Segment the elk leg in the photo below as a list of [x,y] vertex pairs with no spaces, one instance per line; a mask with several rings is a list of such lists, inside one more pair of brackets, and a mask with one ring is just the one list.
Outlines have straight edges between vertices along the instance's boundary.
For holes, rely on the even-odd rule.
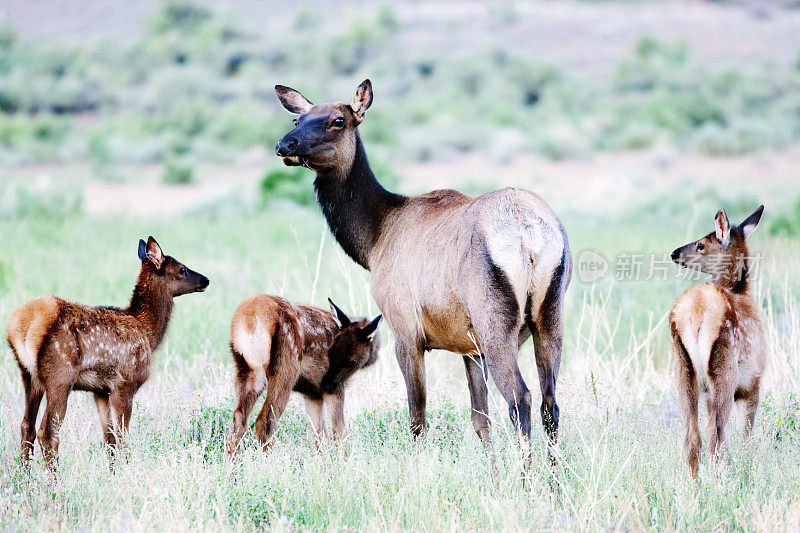
[[417,437],[426,431],[427,427],[426,416],[426,388],[425,369],[423,351],[412,341],[396,338],[396,348],[395,355],[406,384],[411,427],[412,434]]
[[112,450],[116,447],[116,440],[112,423],[110,418],[109,393],[95,393],[94,398],[101,425],[101,430],[105,444]]
[[491,426],[489,415],[488,394],[487,382],[488,378],[488,367],[482,357],[478,359],[474,356],[463,356],[466,372],[471,404],[471,420],[475,431],[482,443],[486,452],[492,457]]
[[709,364],[710,391],[707,399],[709,419],[707,429],[707,437],[711,462],[716,474],[724,453],[725,432],[732,409],[735,390],[736,373],[735,369],[736,361],[731,361],[731,343],[728,336],[720,335],[715,342],[710,353]]
[[337,393],[325,396],[325,402],[331,421],[333,439],[336,444],[341,447],[346,455],[349,447],[346,441],[347,434],[347,430],[344,413],[345,393],[345,389],[341,388]]
[[[556,401],[556,384],[560,366],[562,343],[562,334],[560,327],[551,326],[551,331],[543,332],[538,327],[533,330],[535,357],[539,379],[542,398],[540,409],[542,423],[548,439],[548,444],[550,448],[557,443],[559,419],[559,407]],[[552,450],[550,450],[551,460],[553,462]]]
[[305,399],[305,407],[307,415],[311,422],[314,435],[314,440],[317,451],[321,450],[322,439],[323,439],[326,433],[326,429],[323,416],[324,406],[322,399],[314,399],[307,397]]
[[490,372],[499,391],[509,405],[509,416],[515,429],[525,440],[529,441],[531,433],[531,394],[523,379],[513,350],[508,346],[504,349],[486,349],[486,358]]
[[736,397],[737,403],[742,420],[743,434],[745,438],[750,436],[754,426],[757,409],[759,404],[760,388],[760,384],[757,378],[754,385],[740,397]]
[[268,451],[272,443],[272,438],[277,428],[278,422],[288,402],[292,388],[291,386],[280,386],[283,384],[270,382],[267,388],[267,393],[265,401],[255,423],[255,431],[257,439],[264,451]]
[[232,459],[237,451],[240,442],[247,430],[247,422],[257,399],[264,390],[266,383],[266,379],[263,368],[259,371],[251,370],[246,371],[244,377],[240,374],[238,375],[235,383],[237,398],[237,406],[233,413],[232,432],[226,444],[226,449],[228,457]]
[[548,453],[551,464],[555,465],[555,457],[553,448],[557,442],[560,411],[556,399],[556,387],[562,354],[563,338],[563,298],[571,276],[571,259],[568,248],[564,250],[561,263],[554,271],[547,290],[534,320],[531,314],[527,316],[526,321],[533,336],[534,349],[542,399],[540,410],[541,419],[548,441]]
[[133,401],[133,392],[125,389],[117,389],[110,394],[109,401],[113,417],[113,427],[119,434],[116,440],[123,443],[129,427],[130,420],[132,415]]
[[699,464],[701,445],[701,440],[698,425],[698,411],[699,392],[697,379],[690,358],[683,345],[676,331],[673,326],[671,333],[673,348],[677,360],[676,365],[676,378],[679,403],[683,417],[686,423],[686,434],[684,444],[684,450],[692,477],[696,477]]
[[724,384],[720,384],[712,383],[712,391],[709,396],[708,403],[709,420],[706,433],[711,461],[716,473],[723,458],[725,441],[725,432],[732,409],[733,403],[732,394],[728,394],[729,390]]
[[34,380],[29,372],[21,369],[23,385],[25,394],[25,412],[21,424],[21,453],[20,457],[23,462],[29,460],[34,450],[34,443],[36,439],[36,425],[38,412],[44,392],[38,383]]
[[72,383],[64,382],[51,384],[46,391],[46,407],[38,434],[38,438],[40,443],[47,466],[53,470],[57,458],[59,443],[59,430],[64,418],[67,408],[67,403],[69,394],[72,388]]

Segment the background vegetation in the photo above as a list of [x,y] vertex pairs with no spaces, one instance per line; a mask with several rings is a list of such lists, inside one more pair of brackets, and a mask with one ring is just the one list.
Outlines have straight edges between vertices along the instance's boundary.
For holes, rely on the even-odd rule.
[[[800,286],[800,41],[785,42],[798,60],[717,62],[702,59],[687,41],[640,34],[603,72],[547,61],[512,37],[544,10],[604,15],[620,9],[644,17],[633,3],[507,3],[493,10],[466,1],[461,18],[445,19],[429,3],[370,6],[319,17],[320,6],[275,8],[276,23],[255,30],[243,11],[220,11],[203,4],[172,1],[155,5],[139,30],[125,38],[47,39],[5,23],[0,39],[0,324],[21,303],[45,292],[92,304],[123,304],[129,297],[139,264],[134,255],[139,237],[155,235],[166,251],[213,279],[207,293],[182,297],[150,381],[137,396],[128,458],[110,474],[91,398],[74,393],[63,430],[60,472],[53,478],[37,460],[29,476],[16,465],[22,400],[17,368],[7,347],[0,358],[0,527],[16,529],[348,529],[797,529],[800,525],[800,318],[795,297]],[[554,473],[545,467],[542,440],[537,431],[533,479],[528,489],[519,484],[517,450],[501,397],[491,388],[499,480],[490,478],[487,459],[471,427],[462,363],[457,355],[435,352],[427,360],[431,430],[425,440],[414,444],[409,435],[404,386],[393,357],[389,330],[378,366],[355,379],[348,393],[349,457],[330,447],[315,454],[301,404],[294,399],[281,424],[278,446],[266,457],[250,442],[238,465],[226,464],[221,452],[233,405],[228,322],[239,301],[259,290],[321,305],[329,295],[350,311],[365,316],[378,312],[369,295],[369,274],[353,264],[331,239],[315,206],[309,171],[283,167],[270,150],[291,124],[273,94],[275,83],[291,84],[314,101],[348,98],[363,77],[372,77],[377,97],[361,129],[375,172],[387,187],[414,194],[441,185],[477,193],[514,183],[541,193],[566,224],[577,265],[582,251],[592,249],[609,260],[609,275],[592,284],[575,275],[568,297],[566,343],[558,394],[562,412],[561,461]],[[710,230],[715,210],[724,205],[733,221],[742,219],[761,202],[768,208],[750,247],[763,256],[752,288],[767,318],[771,362],[755,438],[745,443],[731,427],[730,457],[719,481],[704,466],[698,483],[688,481],[681,452],[683,427],[677,410],[665,318],[674,299],[694,281],[677,278],[677,268],[631,282],[615,278],[623,255],[663,258],[664,253]],[[777,8],[772,22],[731,5],[706,7],[711,15],[742,14],[745,26],[797,19],[796,11]],[[528,344],[519,353],[524,375],[538,403],[533,350]],[[436,32],[460,45],[443,51],[427,35]]]

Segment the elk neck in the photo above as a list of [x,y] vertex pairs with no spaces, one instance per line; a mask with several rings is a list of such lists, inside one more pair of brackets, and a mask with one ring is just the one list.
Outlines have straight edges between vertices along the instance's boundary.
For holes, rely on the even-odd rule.
[[369,260],[370,254],[380,236],[384,222],[389,213],[406,202],[406,197],[388,191],[380,185],[370,167],[360,136],[356,130],[356,147],[352,163],[347,171],[338,169],[318,172],[314,185],[318,201],[332,233],[345,252],[362,267],[369,270]]
[[158,281],[154,266],[146,262],[142,268],[131,299],[128,311],[140,324],[150,343],[151,349],[155,350],[161,342],[166,332],[173,306],[173,301],[164,284]]
[[713,283],[724,289],[728,290],[736,294],[743,294],[747,293],[749,284],[748,281],[749,272],[748,251],[746,246],[737,246],[733,253],[724,257],[719,266],[718,271],[713,278]]

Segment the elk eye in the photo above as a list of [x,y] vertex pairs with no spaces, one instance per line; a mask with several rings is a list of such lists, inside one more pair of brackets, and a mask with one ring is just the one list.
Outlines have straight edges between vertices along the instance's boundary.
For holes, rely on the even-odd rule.
[[349,360],[348,365],[350,367],[354,367],[357,363],[357,359],[354,359],[350,361]]
[[186,268],[182,266],[179,271],[179,275],[182,277],[186,277],[187,273],[187,269]]
[[700,252],[704,250],[705,246],[702,243],[698,243],[696,249],[696,250]]
[[332,121],[331,126],[337,128],[344,127],[345,123],[345,121],[343,117],[338,117]]

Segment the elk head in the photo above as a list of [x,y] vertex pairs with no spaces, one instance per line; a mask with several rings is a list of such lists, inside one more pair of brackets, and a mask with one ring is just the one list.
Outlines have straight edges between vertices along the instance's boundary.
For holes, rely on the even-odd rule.
[[757,227],[764,209],[762,204],[738,226],[730,224],[724,209],[720,209],[715,216],[715,229],[703,237],[676,249],[672,252],[671,257],[676,264],[712,275],[716,279],[726,274],[732,274],[737,280],[743,276],[748,253],[745,241]]
[[355,155],[357,140],[356,128],[363,120],[366,112],[374,99],[370,80],[366,80],[357,88],[352,104],[334,102],[314,105],[299,92],[286,86],[276,85],[275,90],[284,108],[288,111],[298,116],[293,120],[295,127],[280,140],[276,146],[276,153],[289,166],[303,166],[316,171],[348,171]]
[[328,349],[329,367],[321,382],[321,387],[323,391],[329,394],[337,391],[353,373],[374,363],[377,359],[381,341],[378,328],[382,319],[382,314],[371,321],[366,319],[358,320],[352,320],[338,307],[329,299],[332,314],[338,325],[339,329]]
[[153,275],[152,279],[163,285],[170,296],[174,297],[190,293],[203,291],[209,286],[209,279],[205,276],[188,268],[171,256],[164,255],[160,246],[151,235],[146,243],[140,239],[138,250],[138,255],[142,263],[142,270],[148,269]]

